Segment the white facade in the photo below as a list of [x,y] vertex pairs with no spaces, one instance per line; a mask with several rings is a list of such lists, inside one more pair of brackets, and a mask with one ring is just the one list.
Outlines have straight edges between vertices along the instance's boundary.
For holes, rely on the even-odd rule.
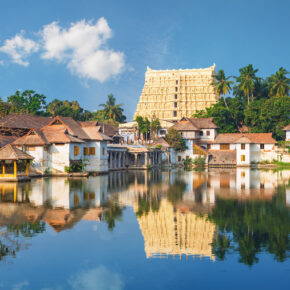
[[285,139],[286,141],[290,141],[290,130],[285,130],[286,134],[286,138]]

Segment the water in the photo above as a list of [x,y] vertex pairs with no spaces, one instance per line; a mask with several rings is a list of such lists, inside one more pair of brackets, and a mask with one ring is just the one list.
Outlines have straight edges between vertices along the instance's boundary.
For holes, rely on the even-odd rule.
[[113,172],[108,175],[83,179],[52,178],[34,179],[29,183],[16,185],[4,183],[0,184],[0,288],[5,289],[268,289],[289,289],[290,275],[289,255],[290,251],[290,171],[263,171],[244,169],[216,170],[208,172],[189,172],[177,170],[164,171]]

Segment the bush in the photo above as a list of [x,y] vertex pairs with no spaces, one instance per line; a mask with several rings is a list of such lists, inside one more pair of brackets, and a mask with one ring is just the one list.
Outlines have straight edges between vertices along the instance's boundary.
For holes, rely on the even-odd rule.
[[79,172],[83,172],[85,168],[86,165],[81,161],[76,161],[78,162],[73,162],[70,166],[66,166],[64,167],[64,171],[67,173]]
[[204,167],[205,165],[205,158],[200,156],[198,157],[193,160],[193,164],[198,167]]
[[188,159],[183,159],[184,166],[186,167],[190,167],[192,164],[192,159],[190,158],[186,158]]

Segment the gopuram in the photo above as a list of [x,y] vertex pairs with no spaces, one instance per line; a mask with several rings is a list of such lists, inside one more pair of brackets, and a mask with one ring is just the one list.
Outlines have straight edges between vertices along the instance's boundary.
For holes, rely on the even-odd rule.
[[215,72],[215,65],[208,68],[200,69],[161,70],[154,70],[148,67],[145,76],[145,84],[134,116],[134,120],[138,115],[151,119],[155,117],[161,120],[176,121],[184,117],[191,117],[197,110],[202,110],[215,104],[219,99],[212,84],[214,80]]

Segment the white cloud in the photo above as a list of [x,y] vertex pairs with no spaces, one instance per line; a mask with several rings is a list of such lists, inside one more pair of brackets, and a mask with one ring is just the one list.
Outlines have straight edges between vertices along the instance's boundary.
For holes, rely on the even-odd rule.
[[61,28],[56,22],[46,25],[41,32],[44,51],[41,58],[56,60],[65,63],[72,73],[86,79],[94,79],[103,82],[112,76],[116,75],[121,73],[125,65],[124,54],[110,49],[106,45],[108,39],[112,37],[112,32],[105,18],[101,18],[94,24],[84,20],[71,24],[70,29]]
[[[105,18],[101,18],[96,22],[82,20],[76,23],[72,23],[68,29],[62,27],[56,22],[45,25],[38,35],[39,39],[35,40],[23,37],[24,32],[17,34],[12,38],[4,40],[4,45],[0,47],[0,51],[9,55],[14,63],[25,66],[29,65],[27,58],[33,53],[37,52],[40,48],[43,52],[40,58],[50,60],[55,60],[66,65],[72,73],[85,80],[91,79],[103,82],[111,77],[119,74],[123,71],[125,64],[124,56],[123,52],[115,51],[107,47],[107,41],[114,35]],[[0,65],[4,63],[0,59]]]
[[84,271],[77,274],[70,279],[69,283],[72,289],[76,289],[93,290],[97,289],[100,290],[120,290],[124,289],[124,284],[119,274],[112,272],[103,266],[99,266],[99,267],[89,270]]
[[29,55],[39,50],[39,45],[34,41],[31,39],[23,37],[23,33],[21,33],[14,36],[14,37],[10,39],[6,39],[3,46],[0,47],[0,51],[7,54],[11,57],[13,62],[23,66],[27,66],[30,64],[29,63],[26,59]]

